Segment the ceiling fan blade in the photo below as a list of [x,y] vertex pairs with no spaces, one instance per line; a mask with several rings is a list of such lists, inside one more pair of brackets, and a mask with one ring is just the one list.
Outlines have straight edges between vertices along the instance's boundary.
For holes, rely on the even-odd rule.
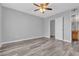
[[40,9],[37,9],[33,11],[38,11]]
[[46,10],[52,10],[52,8],[46,8]]
[[38,7],[41,7],[35,3],[32,4]]

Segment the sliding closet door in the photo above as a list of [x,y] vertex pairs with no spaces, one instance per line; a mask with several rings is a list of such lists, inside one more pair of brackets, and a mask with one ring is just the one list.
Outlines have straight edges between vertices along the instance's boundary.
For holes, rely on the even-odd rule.
[[72,33],[71,28],[71,19],[69,15],[65,15],[67,16],[64,16],[64,41],[69,42],[71,42],[71,36],[72,38],[71,31]]
[[1,4],[0,7],[0,48],[1,46],[1,35],[2,37],[1,32]]
[[55,39],[62,40],[63,40],[63,17],[58,17],[60,18],[55,19]]

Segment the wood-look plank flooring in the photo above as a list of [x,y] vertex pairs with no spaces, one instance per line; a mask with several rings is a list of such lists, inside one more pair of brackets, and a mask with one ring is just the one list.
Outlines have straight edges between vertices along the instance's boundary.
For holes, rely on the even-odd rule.
[[3,47],[2,47],[0,52],[0,56],[79,56],[79,42],[71,44],[69,43],[58,40],[56,40],[53,38],[50,39],[46,38],[38,38],[40,39],[27,40],[15,43],[13,43],[9,44],[11,43],[3,45]]

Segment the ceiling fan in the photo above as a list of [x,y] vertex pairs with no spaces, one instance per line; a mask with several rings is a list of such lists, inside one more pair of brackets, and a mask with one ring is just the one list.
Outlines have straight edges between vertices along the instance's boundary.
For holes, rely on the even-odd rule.
[[32,4],[38,7],[38,8],[33,11],[39,11],[43,13],[47,10],[52,10],[52,8],[48,8],[49,3],[42,3],[38,4],[34,3]]

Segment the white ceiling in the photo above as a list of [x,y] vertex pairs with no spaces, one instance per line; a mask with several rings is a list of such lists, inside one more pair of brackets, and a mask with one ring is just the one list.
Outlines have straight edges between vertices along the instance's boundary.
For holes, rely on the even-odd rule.
[[45,18],[56,14],[62,12],[63,12],[70,9],[78,7],[79,5],[78,3],[51,3],[50,2],[49,7],[53,9],[52,11],[47,11],[43,14],[39,11],[35,11],[37,12],[33,11],[38,7],[35,6],[31,3],[2,3],[2,7],[3,6],[14,9],[27,13],[41,17]]

